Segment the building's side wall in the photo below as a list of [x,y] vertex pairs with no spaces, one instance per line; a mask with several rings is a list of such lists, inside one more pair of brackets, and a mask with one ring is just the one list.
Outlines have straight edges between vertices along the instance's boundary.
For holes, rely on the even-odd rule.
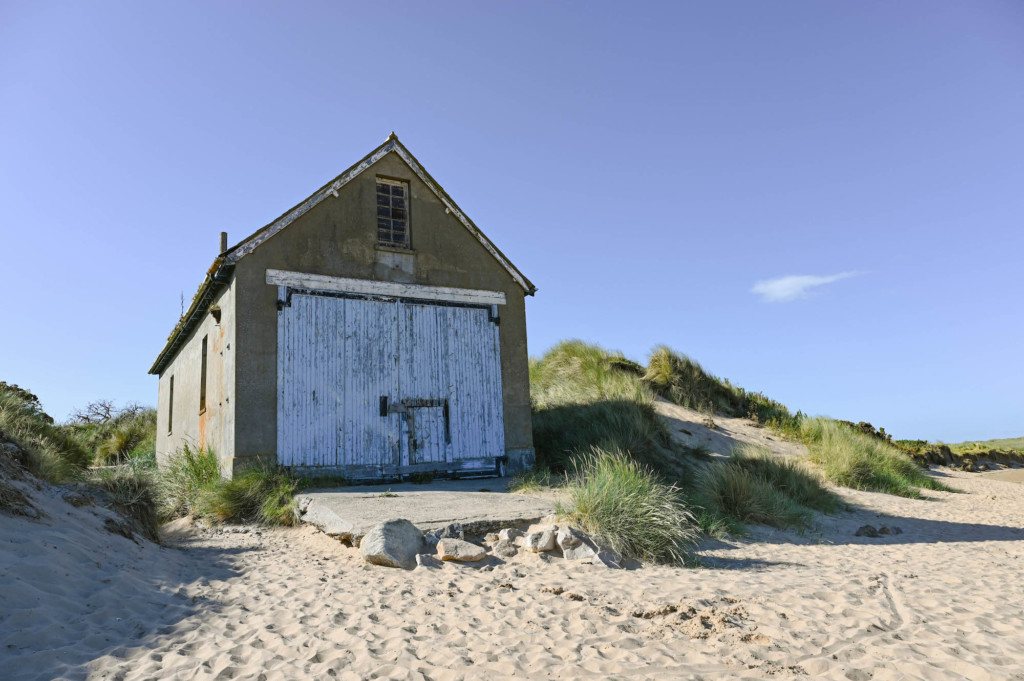
[[[236,284],[233,280],[212,304],[220,307],[221,317],[219,325],[211,313],[205,314],[203,320],[159,377],[157,436],[156,448],[158,464],[164,465],[168,457],[187,443],[191,446],[211,448],[217,455],[222,474],[231,476],[234,453],[234,437],[235,303]],[[199,410],[202,342],[203,337],[208,338],[206,410],[201,414]],[[170,380],[174,376],[174,410],[169,412]]]
[[[339,190],[339,198],[328,198],[238,262],[235,272],[238,284],[238,350],[236,378],[236,469],[258,455],[272,455],[276,451],[277,387],[277,288],[265,283],[267,268],[336,276],[499,291],[506,293],[507,304],[500,307],[500,336],[506,449],[512,471],[531,464],[533,458],[524,291],[473,235],[455,218],[397,154],[391,153]],[[412,255],[377,248],[376,176],[407,180],[410,188],[410,227]]]

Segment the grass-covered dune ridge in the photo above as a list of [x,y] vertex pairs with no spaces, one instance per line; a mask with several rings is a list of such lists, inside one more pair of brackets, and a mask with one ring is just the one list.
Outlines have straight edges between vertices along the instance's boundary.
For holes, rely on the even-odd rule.
[[696,361],[665,346],[658,346],[650,355],[643,379],[654,390],[664,397],[679,405],[708,414],[719,413],[736,416],[747,416],[761,423],[771,424],[783,429],[794,426],[802,414],[792,415],[786,406],[758,392],[750,392],[708,372]]
[[818,465],[828,479],[839,485],[852,488],[883,492],[909,497],[921,497],[919,488],[949,491],[948,487],[926,474],[924,469],[909,456],[890,443],[871,436],[835,420],[818,417],[803,419],[800,424],[800,438],[809,448],[811,461]]
[[37,396],[15,385],[0,382],[0,435],[4,439],[15,443],[24,454],[24,460],[17,462],[24,466],[33,474],[46,480],[59,483],[71,480],[85,470],[92,458],[91,453],[67,430],[54,422],[53,418],[44,412]]
[[[521,479],[525,487],[549,484],[565,471],[577,471],[569,478],[578,490],[585,472],[596,470],[592,464],[595,450],[628,457],[653,470],[665,485],[679,484],[684,500],[704,530],[713,533],[751,522],[780,526],[807,526],[815,511],[832,512],[839,506],[839,498],[825,487],[824,480],[837,485],[920,498],[920,489],[947,489],[890,441],[859,432],[858,427],[825,418],[809,418],[758,392],[750,392],[704,370],[699,363],[662,345],[653,351],[646,367],[619,354],[578,340],[560,342],[542,357],[531,360],[531,385],[534,414],[534,439],[540,469]],[[804,443],[810,453],[806,461],[781,459],[761,451],[739,450],[725,463],[710,463],[675,444],[652,406],[659,395],[677,404],[711,415],[715,413],[749,417],[784,437]]]
[[622,368],[623,356],[580,341],[571,340],[559,343],[542,357],[530,361],[531,397],[534,411],[533,418],[534,443],[540,467],[560,472],[571,468],[575,452],[590,452],[594,447],[611,451],[627,451],[643,463],[658,468],[671,461],[672,439],[653,409],[654,393],[633,371]]

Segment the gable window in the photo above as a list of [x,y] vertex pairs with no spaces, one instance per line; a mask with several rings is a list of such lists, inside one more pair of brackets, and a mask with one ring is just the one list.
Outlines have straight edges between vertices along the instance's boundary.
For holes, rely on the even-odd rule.
[[382,245],[409,248],[408,209],[408,183],[378,177],[376,183],[378,243]]
[[169,378],[168,414],[168,434],[172,433],[173,421],[174,390],[174,377],[172,374]]
[[206,409],[207,379],[207,357],[208,337],[204,336],[202,340],[201,355],[200,399],[199,412],[203,413]]

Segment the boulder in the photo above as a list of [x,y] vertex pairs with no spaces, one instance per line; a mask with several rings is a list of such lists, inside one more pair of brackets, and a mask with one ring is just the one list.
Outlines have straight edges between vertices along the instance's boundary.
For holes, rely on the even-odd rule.
[[450,538],[465,540],[463,526],[459,523],[452,523],[442,528],[428,532],[423,536],[430,550],[433,550],[441,539]]
[[556,534],[556,542],[562,552],[564,558],[570,560],[591,560],[597,558],[601,550],[595,541],[585,533],[572,527],[561,527]]
[[494,554],[495,555],[502,558],[510,558],[515,556],[518,552],[517,548],[511,540],[500,539],[492,545],[491,549]]
[[371,564],[408,569],[413,569],[416,565],[416,555],[425,550],[423,533],[406,519],[392,519],[379,524],[370,529],[362,538],[359,545],[359,551],[365,560]]
[[856,531],[855,536],[862,537],[876,538],[880,536],[878,530],[874,527],[870,525],[866,525],[861,527]]
[[898,535],[903,533],[902,529],[895,526],[891,528],[887,526],[884,526],[878,529],[878,535]]
[[439,540],[437,546],[438,556],[444,561],[473,562],[481,560],[486,556],[487,552],[485,548],[461,539],[453,538],[444,538]]
[[552,551],[556,545],[556,540],[557,526],[551,526],[547,529],[527,533],[523,538],[522,545],[524,549],[530,550],[536,553]]
[[523,531],[513,528],[506,528],[498,531],[498,540],[503,541],[512,542],[516,539],[524,535]]
[[485,543],[491,544],[496,542],[500,539],[496,533],[487,533],[484,538]]

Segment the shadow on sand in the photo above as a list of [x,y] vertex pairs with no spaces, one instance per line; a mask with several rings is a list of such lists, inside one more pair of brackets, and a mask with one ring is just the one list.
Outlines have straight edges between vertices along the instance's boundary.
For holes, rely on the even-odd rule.
[[125,657],[131,649],[148,646],[153,639],[174,633],[187,619],[219,609],[216,599],[186,594],[190,587],[233,578],[240,574],[232,565],[232,557],[253,550],[248,548],[216,549],[183,544],[163,546],[156,550],[172,552],[156,571],[142,572],[128,562],[118,566],[117,572],[110,572],[110,588],[99,588],[89,600],[80,604],[82,612],[69,618],[74,626],[62,627],[63,639],[50,638],[48,645],[50,649],[18,656],[17,651],[5,651],[16,656],[17,665],[30,665],[35,678],[87,679],[90,675],[90,662],[105,656]]

